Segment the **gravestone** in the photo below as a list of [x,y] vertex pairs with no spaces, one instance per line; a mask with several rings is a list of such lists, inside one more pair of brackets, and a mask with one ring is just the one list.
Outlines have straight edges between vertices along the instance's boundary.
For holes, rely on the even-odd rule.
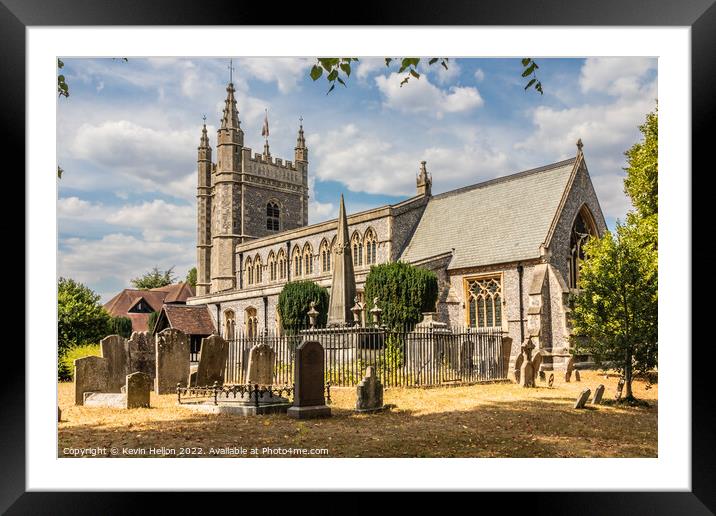
[[580,373],[578,369],[575,369],[574,372],[575,380],[576,382],[580,382],[581,380]]
[[322,345],[317,341],[303,341],[296,350],[294,379],[295,377],[293,406],[288,409],[287,416],[299,419],[307,419],[321,417],[327,417],[331,415],[331,409],[325,405],[324,384],[325,371],[324,352]]
[[570,357],[567,363],[565,374],[565,382],[568,383],[570,382],[573,370],[574,370],[574,356]]
[[519,385],[526,388],[535,387],[535,372],[533,365],[531,353],[535,346],[534,345],[531,338],[529,337],[524,340],[522,345],[523,359],[520,371],[520,378]]
[[[541,350],[535,352],[532,358],[532,362],[533,372],[535,378],[537,377],[539,372],[540,372],[541,366],[543,362],[543,354]],[[541,379],[544,380],[544,374],[542,374]]]
[[89,356],[74,360],[75,405],[83,405],[85,392],[107,392],[108,364],[108,360],[98,356]]
[[367,366],[366,375],[362,381],[357,385],[356,412],[371,412],[383,410],[383,387],[376,374],[373,366]]
[[177,384],[186,387],[189,380],[190,368],[190,349],[188,336],[178,329],[168,328],[156,335],[156,365],[155,388],[156,394],[176,393]]
[[545,382],[547,378],[546,376],[546,372],[543,370],[539,370],[539,379],[541,382]]
[[549,387],[552,388],[554,383],[554,375],[552,372],[549,377],[548,384]]
[[515,382],[519,384],[520,383],[521,373],[521,368],[524,360],[524,356],[522,352],[520,352],[515,361],[514,370],[513,370]]
[[101,356],[107,360],[108,365],[107,392],[120,393],[122,387],[125,383],[125,378],[128,373],[129,363],[129,358],[127,350],[127,344],[124,338],[118,335],[109,335],[100,341]]
[[617,388],[615,396],[615,400],[618,401],[621,399],[622,393],[624,386],[625,382],[624,378],[620,378],[618,384],[617,383]]
[[275,357],[276,353],[268,344],[262,343],[252,347],[249,354],[247,377],[247,382],[252,385],[269,386],[273,384],[273,380]]
[[211,335],[210,337],[202,339],[200,359],[196,373],[196,381],[190,385],[205,386],[213,385],[216,381],[221,386],[224,382],[224,375],[228,354],[228,342],[219,335]]
[[594,396],[592,402],[592,404],[596,405],[601,404],[601,402],[605,389],[604,385],[600,384],[595,390]]
[[58,407],[58,422],[61,422],[61,410],[59,406]]
[[155,340],[151,334],[146,332],[133,332],[130,338],[127,342],[127,346],[129,358],[129,366],[128,373],[141,372],[148,374],[153,381],[156,373],[156,365]]
[[150,407],[150,392],[152,388],[152,380],[148,374],[141,372],[135,372],[126,376],[126,408]]
[[591,393],[590,389],[585,389],[579,396],[574,406],[575,409],[580,409],[584,408],[587,401]]
[[101,407],[122,409],[126,407],[126,395],[121,393],[86,392],[84,398],[84,405],[88,407]]

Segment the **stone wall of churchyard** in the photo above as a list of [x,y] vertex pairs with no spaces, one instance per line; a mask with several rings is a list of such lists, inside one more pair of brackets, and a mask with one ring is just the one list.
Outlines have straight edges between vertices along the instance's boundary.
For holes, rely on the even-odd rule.
[[[466,279],[477,277],[502,276],[502,285],[503,305],[502,322],[503,328],[512,339],[512,358],[519,354],[521,345],[520,336],[519,274],[517,270],[517,263],[510,263],[498,265],[478,267],[453,271],[448,271],[450,280],[450,290],[449,295],[455,302],[445,304],[449,319],[444,321],[451,325],[467,326],[467,302],[464,285]],[[536,262],[531,263],[523,262],[523,316],[525,336],[527,336],[527,308],[529,304],[528,290]]]
[[581,166],[577,173],[557,223],[549,246],[550,256],[550,262],[561,274],[566,281],[568,277],[568,262],[570,255],[570,238],[572,225],[581,207],[586,204],[592,215],[600,235],[606,230],[606,224],[594,189],[586,169]]

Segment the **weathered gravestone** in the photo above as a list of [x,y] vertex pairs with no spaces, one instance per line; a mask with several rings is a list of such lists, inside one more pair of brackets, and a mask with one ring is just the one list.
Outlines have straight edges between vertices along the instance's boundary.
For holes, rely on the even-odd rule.
[[625,382],[624,378],[620,378],[618,382],[615,396],[615,400],[618,401],[621,399],[622,393],[625,383]]
[[211,386],[216,382],[222,386],[224,382],[224,372],[226,365],[228,354],[228,342],[219,335],[211,335],[210,337],[202,339],[200,358],[196,374],[196,379],[193,385],[202,386]]
[[565,374],[565,382],[569,383],[571,379],[572,373],[574,370],[574,356],[570,357],[567,363]]
[[601,404],[601,401],[605,390],[605,386],[601,383],[595,390],[594,396],[592,402],[592,404],[596,405]]
[[124,338],[118,335],[109,335],[100,341],[101,356],[107,360],[108,366],[107,388],[106,392],[117,393],[121,392],[121,388],[125,384],[125,380],[129,367],[129,358],[127,344]]
[[126,376],[126,408],[150,407],[150,392],[152,388],[152,380],[148,374],[141,372],[135,372]]
[[533,366],[531,353],[535,346],[534,345],[531,338],[529,337],[524,340],[522,345],[523,359],[520,371],[520,377],[519,382],[520,386],[527,388],[531,387],[535,387],[535,371]]
[[85,392],[107,392],[108,364],[107,359],[96,356],[89,356],[74,360],[75,405],[83,405]]
[[156,335],[156,365],[155,388],[156,394],[164,394],[176,392],[177,383],[186,388],[189,379],[190,369],[190,348],[188,336],[178,329],[168,328]]
[[586,403],[588,400],[591,393],[590,389],[585,389],[579,396],[574,406],[575,409],[580,409],[584,408]]
[[61,410],[59,406],[58,407],[58,422],[61,422]]
[[362,381],[357,385],[356,412],[370,412],[379,411],[384,409],[383,400],[383,387],[380,381],[376,375],[375,370],[373,366],[367,366],[366,375]]
[[273,384],[273,378],[275,358],[276,353],[268,344],[262,343],[252,347],[249,354],[247,377],[247,382],[252,385],[269,386]]
[[553,387],[554,381],[554,375],[555,374],[551,373],[548,380],[548,385],[551,389]]
[[127,346],[129,357],[129,373],[138,372],[142,372],[148,375],[153,380],[156,373],[156,363],[155,340],[151,334],[146,332],[133,332],[130,338],[127,342]]
[[299,419],[307,419],[321,417],[327,417],[331,415],[331,409],[325,405],[324,384],[325,367],[323,346],[317,341],[303,341],[296,350],[295,365],[294,403],[292,407],[288,409],[287,416]]
[[576,382],[580,382],[581,380],[580,373],[578,369],[575,369],[574,372],[575,380]]
[[122,393],[92,392],[86,392],[84,398],[84,405],[88,407],[96,407],[115,408],[122,409],[126,407],[126,395]]

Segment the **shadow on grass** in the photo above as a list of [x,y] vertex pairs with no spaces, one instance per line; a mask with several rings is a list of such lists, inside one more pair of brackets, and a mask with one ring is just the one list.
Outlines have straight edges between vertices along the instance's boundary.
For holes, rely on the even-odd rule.
[[[209,456],[210,448],[328,448],[328,457],[657,457],[657,407],[643,408],[590,406],[585,410],[573,409],[574,398],[534,398],[526,400],[483,402],[467,409],[425,413],[393,406],[389,410],[370,414],[357,414],[353,410],[332,405],[332,418],[298,421],[281,414],[249,417],[230,415],[190,415],[170,420],[141,422],[130,427],[95,424],[64,426],[59,430],[59,456],[63,457],[62,448],[96,446],[133,449],[154,447],[160,449],[202,448],[204,456]],[[219,456],[243,456],[238,453]]]

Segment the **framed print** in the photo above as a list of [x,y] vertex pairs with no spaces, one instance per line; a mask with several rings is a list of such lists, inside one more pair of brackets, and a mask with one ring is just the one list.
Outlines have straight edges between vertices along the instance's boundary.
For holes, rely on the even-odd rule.
[[[692,343],[691,172],[706,156],[706,128],[711,116],[715,9],[708,0],[679,6],[657,3],[434,6],[422,2],[407,10],[362,6],[348,24],[298,15],[296,8],[251,10],[210,2],[200,6],[62,3],[4,1],[2,11],[5,142],[24,172],[27,209],[25,349],[7,362],[3,435],[8,445],[4,462],[15,473],[3,481],[3,509],[21,514],[49,506],[127,511],[141,491],[496,491],[524,507],[599,513],[708,513],[713,510],[713,422],[708,355]],[[188,493],[179,498],[184,508],[198,500]]]

